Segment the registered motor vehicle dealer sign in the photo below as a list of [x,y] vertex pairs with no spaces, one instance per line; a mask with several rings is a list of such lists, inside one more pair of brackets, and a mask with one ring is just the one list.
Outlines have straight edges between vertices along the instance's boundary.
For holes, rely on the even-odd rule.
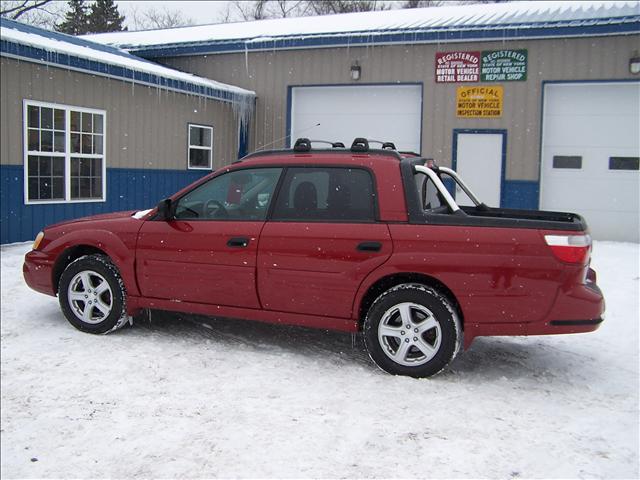
[[527,49],[509,50],[482,51],[481,77],[481,81],[485,82],[508,81],[526,81],[527,77]]
[[477,86],[471,87],[461,86],[457,87],[456,104],[456,113],[457,117],[468,118],[497,118],[502,116],[503,104],[503,87],[498,85],[490,85],[486,86]]
[[455,52],[436,52],[436,83],[442,83],[475,82],[479,81],[480,67],[480,52],[466,52],[459,51]]

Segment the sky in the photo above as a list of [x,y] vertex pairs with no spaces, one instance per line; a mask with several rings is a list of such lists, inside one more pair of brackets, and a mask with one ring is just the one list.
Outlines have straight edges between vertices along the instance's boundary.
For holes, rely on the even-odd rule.
[[[194,24],[205,24],[220,23],[229,9],[231,14],[230,21],[241,21],[242,19],[232,1],[115,1],[121,14],[125,15],[126,19],[125,23],[129,30],[133,30],[132,18],[134,12],[141,14],[149,10],[157,10],[180,11],[184,17],[192,20]],[[389,1],[387,3],[391,8],[397,8],[397,2]],[[240,3],[254,3],[250,1]]]
[[181,11],[185,18],[189,18],[193,20],[194,24],[207,24],[219,22],[224,15],[228,6],[233,2],[227,1],[116,1],[120,13],[130,18],[132,17],[132,12],[136,10],[141,13],[149,9],[161,10],[165,9],[170,11],[177,10]]

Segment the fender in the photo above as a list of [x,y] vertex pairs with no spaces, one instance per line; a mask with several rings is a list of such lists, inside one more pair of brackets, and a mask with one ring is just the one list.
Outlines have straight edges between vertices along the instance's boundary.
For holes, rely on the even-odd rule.
[[[140,296],[137,283],[135,277],[135,243],[137,236],[137,231],[124,233],[121,236],[128,237],[124,241],[117,235],[111,231],[100,229],[81,229],[66,233],[60,237],[53,240],[45,247],[45,251],[58,251],[57,259],[66,249],[82,245],[90,246],[103,251],[109,256],[118,269],[129,295]],[[130,246],[126,244],[130,242]]]

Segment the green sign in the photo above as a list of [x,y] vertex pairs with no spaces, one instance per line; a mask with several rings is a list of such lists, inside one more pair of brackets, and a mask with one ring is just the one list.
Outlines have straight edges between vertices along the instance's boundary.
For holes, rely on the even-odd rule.
[[527,77],[527,49],[519,50],[506,50],[484,51],[481,54],[481,81],[486,82],[519,81],[526,81]]

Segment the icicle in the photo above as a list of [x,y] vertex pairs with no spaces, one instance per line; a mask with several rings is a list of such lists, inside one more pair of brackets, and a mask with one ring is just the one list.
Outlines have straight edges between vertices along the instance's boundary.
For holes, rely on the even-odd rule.
[[250,77],[249,70],[248,51],[248,44],[249,43],[245,42],[245,65],[247,77],[251,78]]

